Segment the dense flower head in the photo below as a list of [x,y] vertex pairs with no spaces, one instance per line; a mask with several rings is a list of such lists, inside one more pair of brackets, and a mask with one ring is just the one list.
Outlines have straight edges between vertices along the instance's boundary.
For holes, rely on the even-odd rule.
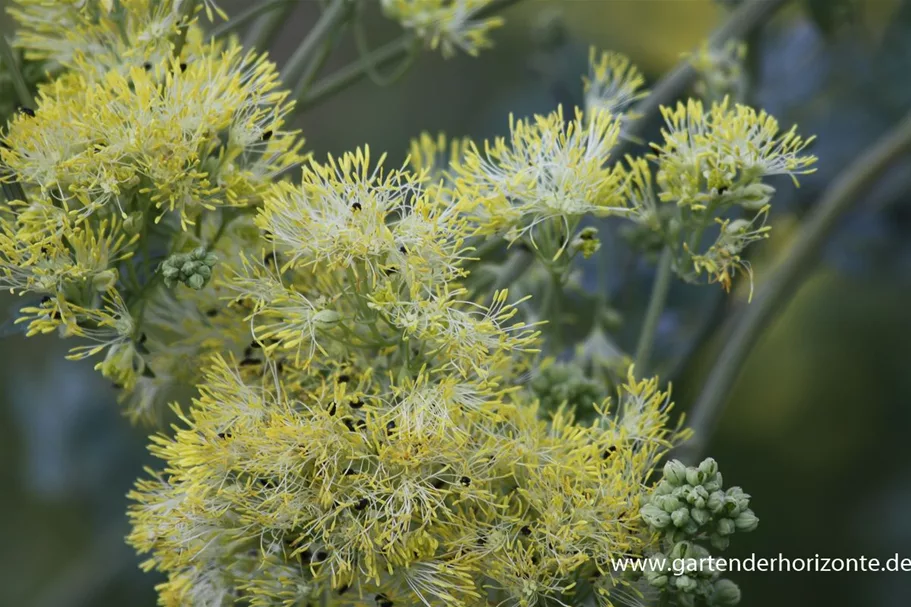
[[553,234],[557,252],[562,250],[573,227],[584,214],[597,216],[626,215],[629,211],[621,177],[611,159],[611,151],[618,141],[620,125],[618,119],[608,111],[599,111],[587,118],[577,109],[573,119],[566,120],[560,107],[549,115],[517,120],[510,118],[510,135],[485,142],[483,151],[475,144],[469,145],[461,162],[454,166],[461,195],[476,202],[471,212],[481,234],[504,234],[510,242],[528,236],[533,244],[536,236]]
[[55,83],[44,88],[34,111],[15,116],[4,139],[3,160],[17,181],[40,190],[41,196],[71,212],[78,221],[102,209],[125,215],[148,201],[158,209],[157,222],[167,211],[176,211],[182,224],[193,223],[201,211],[219,206],[245,206],[258,202],[265,186],[277,175],[300,160],[297,136],[281,129],[290,107],[285,101],[287,93],[277,91],[277,73],[264,56],[246,52],[233,45],[222,51],[213,44],[199,61],[187,65],[171,58],[147,67],[133,67],[125,74],[113,70],[97,81]]
[[[679,436],[667,427],[667,398],[654,381],[627,380],[615,405],[606,400],[592,425],[579,425],[566,410],[557,410],[549,420],[540,420],[535,407],[514,391],[426,371],[400,379],[346,366],[320,365],[322,369],[266,369],[262,375],[248,380],[231,362],[220,359],[208,373],[203,394],[174,436],[156,438],[153,451],[168,462],[168,476],[139,482],[131,515],[135,526],[129,541],[152,556],[146,566],[160,568],[170,575],[162,590],[165,605],[210,604],[217,598],[254,601],[260,591],[275,599],[329,593],[333,604],[356,604],[381,595],[393,604],[431,604],[474,605],[491,590],[515,605],[533,605],[545,598],[570,596],[580,581],[598,575],[613,555],[641,554],[651,540],[637,511],[644,482],[660,455]],[[287,570],[282,583],[251,585],[245,580],[262,578],[255,566]]]
[[503,24],[502,18],[492,16],[479,18],[478,13],[492,4],[493,0],[380,0],[385,13],[388,17],[397,21],[405,28],[411,31],[433,49],[439,48],[444,56],[451,57],[458,49],[475,57],[481,50],[490,46],[489,32]]
[[[653,143],[654,178],[648,164],[642,160],[629,160],[629,168],[624,170],[629,186],[631,199],[637,202],[634,220],[663,232],[676,257],[676,269],[682,277],[694,280],[704,273],[728,290],[738,269],[749,273],[749,265],[740,255],[748,244],[767,237],[769,228],[764,225],[775,188],[762,179],[778,175],[789,175],[796,185],[798,176],[812,173],[816,157],[805,152],[814,138],[805,139],[796,133],[796,126],[783,132],[776,119],[765,112],[740,104],[733,104],[726,98],[706,109],[700,101],[694,100],[661,109],[666,125],[662,132],[663,143]],[[676,210],[661,208],[663,203],[674,203]],[[705,234],[711,238],[707,248],[702,241]],[[738,208],[743,217],[730,216]]]
[[[589,53],[589,75],[584,78],[585,108],[587,113],[592,114],[603,110],[617,116],[627,114],[632,104],[648,95],[644,89],[645,79],[643,75],[628,57],[618,53],[607,51],[599,54],[593,46]],[[628,117],[634,118],[635,114]]]
[[[106,0],[91,2],[83,0],[15,0],[8,13],[19,23],[15,44],[24,49],[28,58],[46,61],[50,67],[79,67],[84,77],[96,78],[111,70],[124,71],[147,62],[156,64],[171,56],[175,37],[182,26],[186,26],[193,15],[185,14],[192,0]],[[182,57],[189,58],[198,55],[204,45],[204,35],[199,27],[191,25]],[[210,0],[204,4],[211,18],[214,5]]]

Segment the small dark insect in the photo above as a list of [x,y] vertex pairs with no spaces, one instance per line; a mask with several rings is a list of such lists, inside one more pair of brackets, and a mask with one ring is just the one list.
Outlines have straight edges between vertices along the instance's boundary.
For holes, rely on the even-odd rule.
[[462,485],[466,487],[470,486],[471,482],[471,479],[467,476],[462,476],[459,480],[459,481]]
[[51,313],[51,318],[55,320],[59,320],[61,318],[61,314],[59,310],[54,310],[52,314]]
[[402,244],[399,248],[399,251],[403,254],[407,254],[407,250],[405,246],[403,245]]
[[351,209],[354,211],[358,211],[362,210],[362,206],[360,202],[355,202],[351,205]]
[[366,423],[363,419],[344,418],[343,422],[348,429],[352,432],[366,427]]
[[359,409],[363,407],[365,403],[360,399],[358,399],[354,401],[349,403],[349,406],[353,409]]
[[728,187],[726,186],[722,186],[718,188],[718,194],[721,195],[725,194],[728,190]]
[[617,450],[616,446],[613,445],[609,447],[602,453],[602,459],[607,459]]
[[350,376],[346,374],[342,374],[337,377],[337,383],[342,384],[340,383],[345,383],[349,382],[350,378]]
[[148,62],[145,62],[142,67],[145,71],[149,71],[151,70],[153,66],[152,63]]
[[232,434],[229,432],[222,432],[217,435],[220,439],[228,439],[232,438]]
[[336,412],[337,408],[336,403],[335,401],[332,401],[327,408],[327,410],[330,416],[334,416]]
[[362,511],[368,507],[369,503],[368,498],[364,497],[358,500],[353,506],[354,510],[358,511]]
[[49,296],[46,295],[42,297],[40,301],[41,304],[45,304],[49,302],[52,298]]
[[386,276],[391,276],[397,273],[398,273],[398,271],[396,267],[392,266],[384,270]]
[[35,112],[33,109],[26,106],[20,106],[22,105],[18,106],[17,107],[17,111],[30,117],[35,117]]
[[531,529],[527,524],[520,529],[520,533],[524,536],[529,536],[531,533]]
[[185,72],[188,68],[188,64],[183,62],[179,64],[179,68],[182,73]]
[[386,425],[387,434],[391,433],[395,430],[396,426],[396,422],[394,420],[390,420]]
[[262,138],[263,141],[270,141],[274,134],[272,130],[268,130],[263,133]]

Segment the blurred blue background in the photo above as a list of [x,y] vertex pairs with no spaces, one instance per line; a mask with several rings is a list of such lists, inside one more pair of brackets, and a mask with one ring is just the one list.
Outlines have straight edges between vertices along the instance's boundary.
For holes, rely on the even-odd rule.
[[[827,246],[824,259],[763,337],[731,397],[708,451],[720,461],[726,478],[747,488],[762,522],[758,531],[735,542],[730,555],[860,557],[911,556],[911,289],[911,171],[904,161],[867,192]],[[0,349],[0,605],[55,607],[154,605],[156,575],[140,573],[137,558],[124,544],[126,493],[144,465],[153,464],[145,451],[147,430],[132,427],[119,413],[113,389],[92,370],[92,361],[66,362],[64,344],[52,337],[28,339],[5,330]],[[365,144],[389,152],[393,164],[403,159],[409,138],[426,131],[481,137],[504,133],[509,112],[520,116],[581,102],[581,81],[589,45],[628,53],[653,81],[699,43],[724,17],[723,5],[708,0],[524,1],[507,12],[507,26],[494,34],[496,47],[477,58],[445,59],[425,52],[405,79],[386,89],[364,81],[305,113],[300,122],[309,148],[319,157]],[[807,0],[794,2],[752,40],[750,100],[806,134],[817,134],[818,172],[805,180],[799,190],[785,187],[773,202],[773,238],[753,256],[758,288],[774,254],[786,247],[794,228],[828,183],[911,107],[911,0]],[[745,573],[734,576],[744,592],[744,607],[827,605],[907,606],[911,595],[911,573]],[[676,401],[683,410],[690,405],[725,336],[726,321],[746,303],[742,297],[718,298],[713,287],[676,286],[660,331],[657,356],[666,369],[692,333],[705,333],[691,362],[674,372]],[[651,268],[642,262],[615,289],[615,303],[634,328],[647,299]],[[271,47],[280,64],[314,21],[319,3],[303,0]],[[378,9],[369,29],[375,45],[396,35],[398,26],[379,17]],[[357,56],[352,44],[345,41],[323,71],[329,74]],[[563,38],[549,45],[541,45],[542,23],[562,23]],[[0,296],[0,324],[12,317],[19,302],[9,295]],[[229,12],[241,2],[220,2]]]

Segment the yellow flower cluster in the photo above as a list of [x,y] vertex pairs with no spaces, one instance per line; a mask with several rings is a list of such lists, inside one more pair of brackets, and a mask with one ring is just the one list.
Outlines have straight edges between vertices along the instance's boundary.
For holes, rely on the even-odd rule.
[[382,8],[388,17],[398,22],[433,49],[439,48],[445,57],[451,57],[459,50],[476,57],[480,51],[492,45],[488,35],[490,31],[503,25],[503,20],[499,17],[484,17],[478,16],[495,0],[381,0]]
[[[243,51],[236,43],[187,44],[181,58],[168,54],[186,25],[188,40],[203,40],[203,31],[183,15],[187,3],[138,1],[98,3],[20,1],[12,13],[24,25],[20,36],[25,47],[67,68],[58,78],[42,86],[34,108],[21,108],[0,136],[0,183],[19,186],[21,194],[0,211],[0,284],[16,292],[41,298],[23,308],[19,321],[28,323],[29,334],[59,330],[63,336],[87,338],[98,345],[71,351],[74,359],[106,352],[98,368],[122,389],[132,415],[150,414],[178,375],[198,380],[199,352],[235,343],[236,331],[212,326],[214,342],[202,334],[221,305],[215,293],[199,294],[189,309],[162,286],[156,267],[171,254],[205,246],[223,260],[225,269],[240,263],[241,245],[259,246],[249,238],[259,236],[248,215],[283,172],[300,162],[302,141],[283,124],[292,106],[278,86],[277,71],[264,55]],[[174,341],[193,340],[185,359]],[[182,308],[192,319],[180,317]]]
[[163,605],[209,605],[241,600],[256,605],[291,605],[322,593],[330,604],[481,605],[490,596],[520,605],[534,605],[547,598],[565,601],[597,591],[607,601],[614,582],[607,559],[625,554],[643,554],[652,539],[638,513],[644,483],[660,457],[681,434],[667,428],[668,396],[657,389],[657,381],[628,380],[615,403],[604,402],[594,423],[580,426],[564,408],[545,421],[523,394],[489,380],[427,370],[395,377],[414,340],[402,339],[382,358],[320,359],[305,369],[292,363],[280,369],[269,363],[254,375],[221,359],[207,375],[202,394],[173,437],[156,437],[152,452],[169,462],[168,474],[140,482],[133,496],[131,544],[153,556],[145,565],[166,571],[170,579],[161,587]]
[[[661,107],[666,126],[662,132],[664,142],[652,145],[657,169],[655,173],[659,202],[675,202],[680,213],[668,235],[678,256],[678,270],[684,277],[706,273],[728,290],[738,268],[750,269],[740,254],[749,243],[767,237],[768,229],[764,225],[774,187],[763,182],[763,178],[788,174],[797,185],[797,176],[812,173],[816,157],[803,153],[814,138],[804,139],[796,133],[796,126],[782,133],[777,120],[765,112],[740,104],[733,104],[726,98],[706,109],[700,101],[691,99],[672,108]],[[648,164],[641,162],[631,162],[632,179],[637,191],[634,197],[641,200],[653,196]],[[714,226],[717,237],[707,249],[701,248],[701,236]],[[747,213],[745,217],[733,220],[725,214],[737,206]],[[654,208],[657,203],[651,202],[647,205]]]
[[[129,541],[168,579],[160,587],[160,605],[175,606],[254,605],[391,605],[582,604],[593,595],[604,605],[633,596],[640,588],[609,570],[610,558],[646,555],[657,541],[638,511],[659,458],[687,434],[669,422],[670,398],[655,379],[639,379],[627,364],[615,398],[602,400],[596,383],[558,370],[546,375],[537,315],[505,288],[480,289],[470,281],[481,246],[518,243],[534,249],[559,288],[573,258],[599,250],[593,227],[577,230],[585,217],[622,217],[646,227],[674,251],[678,273],[707,274],[727,285],[744,246],[768,233],[762,225],[773,190],[762,177],[806,173],[815,158],[801,154],[809,142],[746,106],[688,104],[664,110],[667,127],[654,155],[618,162],[614,151],[644,80],[622,55],[592,53],[585,110],[510,120],[508,135],[483,143],[421,135],[402,167],[390,168],[364,148],[319,162],[301,154],[301,139],[283,127],[292,107],[268,58],[230,42],[206,41],[195,10],[215,5],[184,0],[15,0],[19,48],[53,65],[57,77],[42,86],[35,108],[18,111],[0,135],[0,181],[9,200],[0,210],[0,285],[30,298],[19,318],[31,332],[82,338],[70,357],[103,356],[97,368],[120,388],[132,416],[152,416],[178,387],[197,388],[192,407],[173,406],[182,423],[153,438],[152,452],[164,462],[164,471],[137,482]],[[384,0],[387,13],[444,54],[479,51],[498,19],[483,16],[489,0]],[[717,223],[718,237],[708,252],[699,247],[702,231]],[[586,423],[576,420],[574,406],[585,407]],[[297,165],[299,181],[281,181]],[[576,386],[551,385],[575,376]],[[737,206],[748,216],[725,215]]]

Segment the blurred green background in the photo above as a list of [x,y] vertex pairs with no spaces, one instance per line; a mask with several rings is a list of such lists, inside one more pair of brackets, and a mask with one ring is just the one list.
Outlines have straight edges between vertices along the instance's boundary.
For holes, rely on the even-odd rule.
[[[844,221],[817,269],[763,337],[731,397],[709,452],[720,461],[726,479],[747,488],[762,522],[758,531],[735,542],[730,555],[810,557],[911,557],[911,311],[911,175],[906,162],[888,173]],[[140,573],[136,556],[124,545],[126,493],[149,459],[145,452],[146,431],[134,428],[118,413],[113,391],[86,362],[64,362],[65,346],[53,337],[27,339],[4,328],[0,353],[0,606],[63,607],[153,605],[155,575]],[[480,137],[504,133],[510,111],[520,116],[581,102],[581,82],[589,45],[626,52],[654,80],[695,46],[724,18],[724,7],[709,0],[526,0],[506,13],[507,26],[495,34],[496,48],[476,58],[445,59],[425,52],[405,79],[386,89],[365,81],[307,112],[299,124],[317,157],[365,144],[389,152],[393,164],[403,159],[409,138],[425,130]],[[773,202],[773,236],[753,264],[759,286],[772,254],[786,246],[792,229],[836,174],[911,107],[911,0],[804,0],[784,11],[752,40],[750,101],[818,138],[819,171],[794,192],[787,188]],[[911,596],[911,573],[744,573],[734,576],[744,592],[743,606],[867,605],[904,607]],[[712,288],[676,286],[659,334],[658,357],[679,351],[709,307],[712,335],[676,379],[675,396],[681,409],[690,405],[723,339],[727,319],[746,303],[736,295],[718,305]],[[651,268],[644,263],[611,290],[634,329],[647,297]],[[319,4],[303,0],[272,47],[279,64],[312,25]],[[544,48],[540,43],[541,22],[562,22],[565,36],[560,44]],[[397,35],[397,27],[376,13],[369,30],[375,44]],[[327,74],[357,56],[346,40],[324,70]],[[0,299],[0,324],[14,315],[18,301],[8,295]],[[227,10],[242,3],[222,1]]]

